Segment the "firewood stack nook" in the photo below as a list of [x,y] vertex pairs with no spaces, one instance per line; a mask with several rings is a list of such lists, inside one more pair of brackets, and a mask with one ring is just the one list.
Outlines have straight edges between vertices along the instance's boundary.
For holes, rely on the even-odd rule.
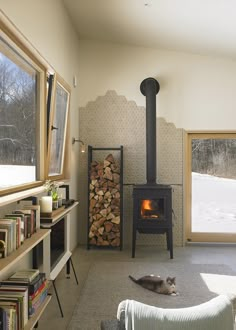
[[105,161],[92,161],[90,165],[89,178],[89,228],[88,233],[89,245],[113,247],[119,247],[121,238],[121,174],[119,162],[115,160],[113,154],[108,154],[104,160]]

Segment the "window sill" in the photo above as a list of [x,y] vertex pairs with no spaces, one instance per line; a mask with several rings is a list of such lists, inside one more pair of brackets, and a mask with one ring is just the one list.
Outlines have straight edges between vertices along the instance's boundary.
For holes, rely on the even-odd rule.
[[[37,195],[45,192],[45,188],[42,184],[42,186],[37,187],[14,193],[2,196],[0,196],[0,207],[10,204],[17,201],[28,197]],[[69,182],[69,180],[65,179],[65,180],[58,182],[60,186],[64,184],[68,184]]]
[[45,191],[45,188],[42,186],[34,188],[25,190],[25,191],[18,192],[3,196],[0,197],[0,207],[1,207],[25,198],[39,194]]

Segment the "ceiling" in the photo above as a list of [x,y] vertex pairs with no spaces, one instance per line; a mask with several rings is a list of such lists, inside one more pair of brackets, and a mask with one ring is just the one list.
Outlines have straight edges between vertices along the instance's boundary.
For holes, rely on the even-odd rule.
[[178,51],[195,53],[205,55],[224,56],[236,59],[236,0],[63,0],[80,39],[101,41],[133,45],[144,47],[158,48]]

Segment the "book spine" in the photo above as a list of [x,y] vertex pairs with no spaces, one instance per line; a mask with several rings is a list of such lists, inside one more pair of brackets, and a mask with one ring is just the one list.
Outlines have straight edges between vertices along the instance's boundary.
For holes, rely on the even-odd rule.
[[31,295],[35,293],[40,287],[46,279],[46,274],[44,273],[40,273],[37,281],[36,281],[32,283],[30,283],[29,288],[29,294]]
[[33,300],[29,300],[29,316],[32,316],[37,310],[39,308],[46,298],[48,294],[48,289],[47,284],[43,289]]
[[37,296],[40,294],[47,284],[47,283],[46,279],[41,285],[33,294],[29,294],[29,300],[31,300],[31,301]]

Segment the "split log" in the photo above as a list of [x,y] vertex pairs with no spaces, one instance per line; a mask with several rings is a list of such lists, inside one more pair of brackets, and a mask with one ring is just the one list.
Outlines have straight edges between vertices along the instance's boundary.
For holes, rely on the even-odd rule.
[[120,165],[115,160],[112,154],[110,154],[101,162],[93,161],[91,165],[89,191],[89,221],[90,225],[89,232],[89,241],[91,245],[104,246],[112,246],[114,247],[119,246],[120,242],[120,171]]

